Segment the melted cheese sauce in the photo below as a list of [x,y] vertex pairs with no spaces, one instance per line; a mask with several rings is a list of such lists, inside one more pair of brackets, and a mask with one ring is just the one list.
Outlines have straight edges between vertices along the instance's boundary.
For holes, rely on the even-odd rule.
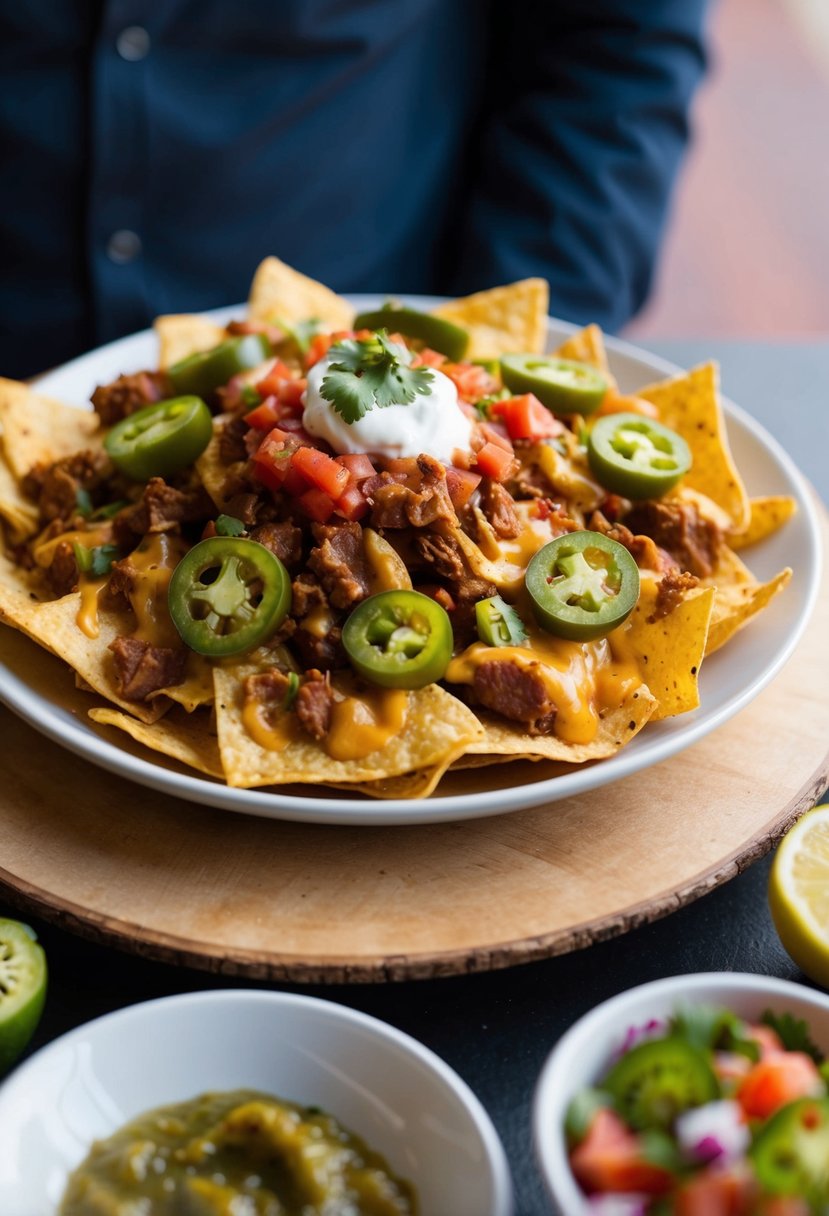
[[76,619],[76,624],[87,637],[94,639],[99,636],[99,595],[108,582],[108,575],[98,579],[88,579],[82,575],[79,584],[80,602]]
[[327,753],[333,760],[344,761],[360,759],[382,749],[390,740],[401,732],[406,722],[408,711],[408,691],[378,688],[362,690],[357,694],[343,696],[335,690],[335,702],[333,706],[330,729],[322,743]]
[[138,624],[132,636],[159,646],[173,647],[179,645],[180,639],[170,617],[168,607],[168,590],[173,571],[189,547],[180,537],[167,533],[160,533],[147,536],[129,558],[130,565],[138,571],[129,599]]
[[248,700],[242,709],[242,723],[246,732],[255,743],[266,751],[282,752],[288,744],[298,739],[300,734],[300,727],[296,716],[289,710],[274,708],[269,709],[258,700]]

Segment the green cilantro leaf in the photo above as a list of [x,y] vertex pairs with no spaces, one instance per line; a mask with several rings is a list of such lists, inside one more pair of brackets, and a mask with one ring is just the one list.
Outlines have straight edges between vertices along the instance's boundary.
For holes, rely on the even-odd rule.
[[216,532],[218,536],[229,537],[238,537],[243,535],[246,530],[246,526],[242,521],[235,517],[224,514],[220,514],[215,521]]
[[243,405],[252,409],[258,406],[262,402],[262,398],[260,394],[254,386],[250,384],[246,384],[241,387],[240,399]]
[[769,1027],[778,1035],[784,1048],[789,1051],[795,1051],[807,1054],[819,1065],[823,1063],[825,1058],[824,1054],[810,1037],[808,1023],[803,1019],[798,1019],[788,1012],[777,1015],[768,1009],[762,1014],[761,1023]]
[[76,490],[76,511],[81,515],[88,518],[91,514],[93,509],[91,498],[87,490],[79,486]]
[[86,574],[91,578],[101,578],[110,573],[113,562],[119,557],[119,547],[114,544],[110,544],[89,548],[73,541],[74,555],[80,572]]
[[93,511],[90,517],[92,521],[111,519],[123,509],[131,504],[127,501],[122,499],[100,507]]
[[332,359],[321,386],[321,395],[332,404],[335,411],[349,424],[356,422],[374,407],[383,408],[396,404],[410,404],[418,394],[429,395],[432,391],[433,371],[427,367],[411,368],[412,353],[400,344],[390,341],[384,330],[366,339],[345,339],[330,348],[329,355]]
[[745,1022],[729,1010],[715,1006],[688,1003],[681,1005],[672,1021],[673,1032],[701,1050],[721,1050],[743,1055],[755,1063],[759,1058],[759,1046],[749,1036]]
[[283,703],[283,709],[287,710],[292,707],[300,687],[300,680],[299,675],[292,671],[287,674],[288,681],[288,685]]

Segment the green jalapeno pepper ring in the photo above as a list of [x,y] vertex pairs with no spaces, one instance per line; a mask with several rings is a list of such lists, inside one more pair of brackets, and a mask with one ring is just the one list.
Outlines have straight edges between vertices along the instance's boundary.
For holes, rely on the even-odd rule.
[[601,403],[608,389],[608,381],[596,368],[576,360],[530,354],[506,354],[500,359],[503,384],[516,396],[531,392],[551,411],[558,414],[592,414]]
[[603,636],[624,622],[637,603],[640,584],[638,567],[630,554],[623,546],[600,533],[580,531],[565,534],[550,542],[535,554],[527,568],[525,583],[537,621],[547,631],[568,640],[584,641]]
[[721,1097],[720,1086],[704,1052],[679,1037],[670,1037],[640,1043],[625,1054],[613,1067],[603,1082],[603,1087],[612,1097],[618,1111],[633,1129],[670,1128],[676,1117],[686,1109],[703,1105]]
[[804,1098],[792,1102],[778,1110],[760,1130],[749,1152],[759,1182],[764,1189],[773,1195],[792,1195],[808,1199],[815,1203],[825,1203],[829,1197],[829,1098]]
[[169,586],[168,601],[171,618],[182,639],[189,648],[204,656],[220,658],[245,652],[268,638],[281,624],[289,612],[292,597],[290,576],[280,560],[269,550],[252,540],[228,537],[213,537],[200,542],[189,551],[174,570]]
[[442,318],[403,306],[386,305],[380,309],[358,314],[353,323],[354,330],[366,329],[375,331],[384,329],[391,333],[398,333],[421,342],[455,362],[463,360],[469,345],[469,333],[464,329]]
[[264,335],[254,333],[228,339],[206,351],[195,353],[172,365],[168,370],[168,378],[177,392],[209,397],[218,388],[227,384],[234,375],[257,366],[271,355],[270,343]]
[[658,422],[633,413],[621,413],[600,418],[595,422],[588,437],[588,458],[593,474],[606,489],[633,500],[658,497],[668,492],[692,466],[692,456],[687,443],[679,434]]
[[475,606],[477,631],[481,641],[487,645],[495,647],[506,646],[520,646],[526,643],[527,635],[523,622],[515,609],[497,595],[477,602]]
[[343,627],[342,642],[351,663],[357,673],[368,681],[382,687],[402,689],[417,689],[439,680],[445,672],[451,658],[453,646],[453,631],[448,615],[438,603],[422,593],[406,590],[390,590],[371,596],[354,609]]
[[166,477],[192,464],[207,446],[212,436],[212,418],[206,403],[199,396],[182,396],[156,403],[135,412],[116,424],[106,435],[104,445],[112,461],[125,474],[135,481],[146,481],[155,476]]

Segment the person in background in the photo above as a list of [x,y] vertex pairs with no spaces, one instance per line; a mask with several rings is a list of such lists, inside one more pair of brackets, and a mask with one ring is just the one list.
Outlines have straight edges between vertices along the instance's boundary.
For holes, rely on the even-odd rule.
[[239,0],[30,0],[0,7],[0,375],[25,377],[149,323],[158,313],[206,309],[243,299],[257,261],[273,253],[339,291],[458,294],[532,275],[548,278],[554,314],[616,330],[646,298],[673,183],[688,137],[688,105],[705,68],[704,29],[707,0]]

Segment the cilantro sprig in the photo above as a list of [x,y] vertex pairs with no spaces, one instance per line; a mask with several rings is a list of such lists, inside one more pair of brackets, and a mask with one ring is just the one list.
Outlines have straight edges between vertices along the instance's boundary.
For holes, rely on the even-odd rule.
[[374,408],[383,408],[396,404],[410,404],[417,395],[429,395],[432,391],[433,372],[427,367],[411,368],[412,353],[405,346],[391,341],[385,331],[380,331],[365,339],[345,339],[330,347],[328,372],[322,381],[320,392],[347,424],[353,424]]

